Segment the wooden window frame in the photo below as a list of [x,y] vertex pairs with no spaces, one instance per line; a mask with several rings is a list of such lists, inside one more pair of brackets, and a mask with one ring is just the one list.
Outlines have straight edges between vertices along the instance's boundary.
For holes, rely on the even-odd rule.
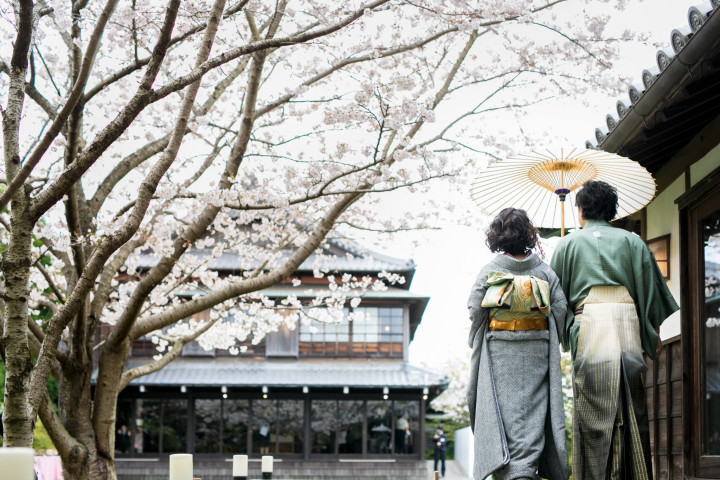
[[[671,276],[670,264],[671,246],[671,234],[666,234],[646,241],[646,243],[652,252],[663,276],[667,280],[669,280]],[[659,248],[660,250],[665,252],[665,258],[660,260],[656,257],[654,248]],[[663,265],[665,267],[665,271],[663,274]]]
[[[699,227],[703,219],[715,212],[720,206],[720,183],[707,180],[676,201],[680,207],[681,243],[681,276],[680,283],[687,286],[682,289],[681,310],[682,345],[684,385],[683,390],[683,425],[685,442],[684,449],[684,476],[699,478],[720,478],[720,455],[703,455],[701,451],[704,389],[704,343],[701,338],[703,325],[699,322],[702,314],[704,294],[700,295],[704,285],[704,278],[700,263],[701,258],[702,238]],[[720,172],[718,168],[709,178],[715,177]]]

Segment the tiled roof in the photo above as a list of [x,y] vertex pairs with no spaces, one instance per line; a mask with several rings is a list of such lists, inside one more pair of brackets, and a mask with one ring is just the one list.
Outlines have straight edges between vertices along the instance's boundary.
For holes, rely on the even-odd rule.
[[[328,288],[309,288],[302,285],[298,287],[284,286],[277,286],[262,290],[259,293],[271,298],[276,297],[286,297],[290,295],[294,295],[298,298],[314,298],[319,291],[329,292]],[[374,299],[403,299],[423,301],[427,302],[429,298],[403,289],[390,287],[385,290],[379,291],[368,290],[367,292],[361,294],[361,298]]]
[[187,361],[183,360],[174,361],[159,371],[133,380],[130,385],[161,386],[213,386],[222,385],[230,387],[257,387],[261,386],[276,387],[332,387],[343,386],[365,388],[381,387],[400,388],[412,388],[435,387],[447,385],[449,381],[447,376],[404,363],[388,363],[352,362],[335,361],[311,362],[292,361],[288,362],[233,362],[208,359]]
[[639,73],[641,81],[628,87],[628,98],[616,101],[616,111],[605,115],[606,125],[595,129],[594,141],[587,140],[586,147],[600,149],[625,156],[637,161],[654,174],[676,154],[705,126],[720,114],[720,13],[720,0],[706,0],[688,9],[687,25],[672,30],[669,35],[670,45],[656,52],[655,65],[650,65]]
[[[412,259],[400,259],[366,249],[354,242],[346,240],[330,240],[325,254],[335,256],[330,262],[323,262],[322,266],[327,266],[331,271],[350,272],[378,272],[382,271],[397,272],[413,272],[417,266]],[[225,271],[237,271],[251,269],[258,266],[259,262],[240,258],[230,250],[222,253],[220,257],[211,265],[212,270]],[[142,269],[151,268],[158,262],[157,258],[142,252],[138,260],[138,266]],[[314,252],[299,266],[298,271],[312,272],[318,257]],[[211,249],[193,249],[186,254],[204,258],[211,254]]]

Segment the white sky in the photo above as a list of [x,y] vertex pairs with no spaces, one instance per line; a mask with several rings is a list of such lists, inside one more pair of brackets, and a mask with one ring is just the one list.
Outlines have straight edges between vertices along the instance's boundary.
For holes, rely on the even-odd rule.
[[[394,244],[381,247],[383,252],[403,258],[413,258],[418,266],[410,291],[432,297],[409,350],[411,363],[438,367],[455,359],[464,362],[468,352],[467,341],[468,324],[466,303],[470,289],[480,268],[493,255],[488,252],[482,232],[485,220],[478,212],[478,217],[469,219],[470,227],[449,223],[438,231],[408,234],[398,237]],[[615,62],[614,68],[619,75],[629,76],[632,83],[641,83],[641,71],[654,65],[657,49],[652,43],[659,43],[664,47],[670,47],[670,30],[688,25],[687,16],[688,8],[696,3],[689,0],[629,0],[625,12],[614,12],[610,28],[646,31],[651,35],[651,42],[625,47],[622,59]],[[577,99],[550,103],[527,118],[528,125],[522,125],[523,129],[530,128],[533,122],[555,124],[559,136],[571,139],[574,147],[583,148],[586,140],[593,139],[595,128],[604,126],[606,113],[616,114],[615,103],[619,98],[630,104],[626,94],[620,97],[601,92],[596,92],[587,99],[591,106],[585,106]],[[468,191],[457,195],[457,203],[471,207]],[[402,208],[394,197],[392,209]],[[447,195],[447,190],[442,190],[438,195]]]

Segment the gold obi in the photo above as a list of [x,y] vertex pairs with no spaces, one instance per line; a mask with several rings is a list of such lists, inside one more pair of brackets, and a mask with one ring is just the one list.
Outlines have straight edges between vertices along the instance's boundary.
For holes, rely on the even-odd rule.
[[549,283],[533,276],[526,276],[514,275],[502,272],[492,271],[488,275],[486,294],[482,302],[482,306],[490,309],[489,315],[490,321],[489,330],[498,330],[523,331],[530,330],[548,330],[548,317],[550,313],[549,292]]
[[548,330],[548,320],[546,317],[538,318],[525,317],[525,318],[504,321],[491,318],[489,325],[489,330],[527,331],[530,330]]

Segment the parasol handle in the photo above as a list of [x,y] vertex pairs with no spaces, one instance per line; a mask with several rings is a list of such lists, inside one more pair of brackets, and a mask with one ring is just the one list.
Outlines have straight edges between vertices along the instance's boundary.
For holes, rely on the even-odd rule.
[[561,188],[554,191],[559,197],[560,204],[561,210],[560,214],[561,218],[561,237],[564,237],[565,233],[565,227],[564,222],[565,224],[564,204],[567,194],[569,194],[571,190],[564,188]]

